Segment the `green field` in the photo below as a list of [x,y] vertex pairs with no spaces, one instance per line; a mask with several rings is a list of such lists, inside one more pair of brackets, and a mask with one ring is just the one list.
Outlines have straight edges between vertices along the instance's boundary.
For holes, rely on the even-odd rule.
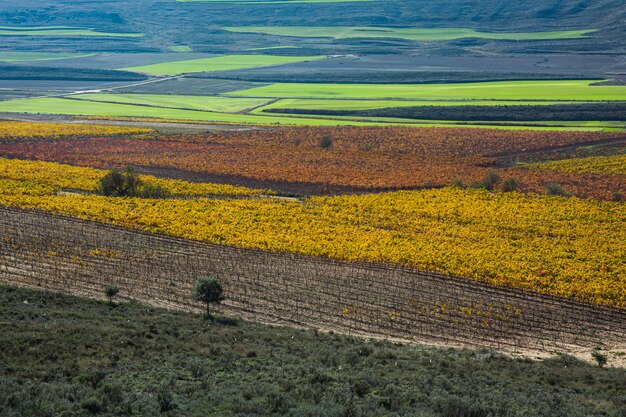
[[405,119],[373,117],[311,116],[304,115],[292,116],[286,115],[223,113],[212,111],[188,110],[176,108],[154,107],[144,105],[113,103],[61,98],[35,98],[0,101],[0,113],[51,114],[81,116],[128,117],[216,123],[270,125],[336,126],[341,125],[364,126],[400,125],[440,127],[475,127],[499,129],[524,130],[572,130],[599,131],[608,128],[623,129],[624,125],[607,122],[579,122],[527,123],[523,124],[505,123],[498,124],[462,123],[451,121],[425,121]]
[[387,123],[370,123],[339,119],[306,118],[282,116],[265,116],[242,114],[233,114],[194,110],[187,110],[126,104],[121,104],[57,98],[37,98],[6,101],[0,101],[0,113],[56,114],[65,115],[154,118],[222,123],[255,124],[329,125],[378,125]]
[[264,99],[237,98],[206,96],[169,95],[147,94],[82,94],[71,97],[77,99],[104,102],[110,102],[128,104],[146,105],[150,106],[170,108],[232,113],[243,111],[249,108],[261,105],[268,101]]
[[247,26],[243,27],[225,27],[224,29],[234,32],[247,33],[260,33],[280,36],[301,37],[329,37],[338,39],[347,38],[388,38],[405,39],[413,41],[443,41],[467,38],[477,38],[501,40],[538,40],[569,39],[582,38],[595,31],[596,29],[563,31],[506,33],[502,32],[478,32],[472,29],[464,28],[408,28],[374,27],[328,26]]
[[539,102],[519,101],[481,100],[477,101],[464,100],[452,101],[424,100],[353,100],[347,99],[343,100],[335,99],[282,99],[273,103],[255,110],[255,112],[267,109],[288,109],[331,110],[368,110],[399,107],[428,106],[502,106],[545,105],[568,104],[572,102],[550,101],[537,101]]
[[138,33],[124,33],[102,32],[98,32],[90,28],[63,26],[26,26],[22,27],[4,26],[0,26],[0,36],[31,36],[54,37],[141,37],[145,35]]
[[65,59],[91,56],[94,54],[66,53],[56,53],[34,52],[0,52],[0,62],[9,63],[9,62],[32,61],[58,60]]
[[175,61],[137,67],[123,68],[125,70],[156,75],[173,75],[186,73],[203,72],[209,72],[251,68],[280,65],[292,63],[323,59],[326,57],[320,56],[285,56],[263,55],[227,55],[207,58],[179,61]]
[[173,52],[191,52],[193,51],[191,47],[184,45],[174,45],[172,46],[168,46],[168,50],[172,51]]
[[278,98],[300,98],[343,99],[357,98],[368,99],[426,99],[447,101],[448,100],[532,100],[599,101],[626,100],[626,86],[590,86],[595,80],[568,80],[564,81],[513,81],[443,84],[339,84],[281,83],[228,93],[229,95],[240,96]]
[[246,49],[249,51],[260,51],[271,50],[290,49],[298,49],[301,47],[289,45],[283,45],[281,46],[277,46],[261,47]]

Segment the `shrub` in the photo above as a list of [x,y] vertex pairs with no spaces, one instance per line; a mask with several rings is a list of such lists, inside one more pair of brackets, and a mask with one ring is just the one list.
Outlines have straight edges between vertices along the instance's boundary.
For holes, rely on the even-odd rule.
[[615,202],[624,202],[625,200],[625,199],[624,195],[618,192],[614,192],[612,197],[612,201]]
[[323,135],[319,142],[319,146],[324,149],[327,149],[332,147],[333,143],[332,137],[328,134],[324,134],[326,135]]
[[214,278],[200,278],[196,283],[193,296],[195,300],[206,303],[206,317],[210,318],[210,304],[213,303],[219,304],[224,299],[223,292],[223,288],[220,282]]
[[118,287],[110,285],[106,285],[104,291],[109,300],[109,304],[113,304],[113,299],[119,292],[120,291]]
[[170,197],[171,193],[165,188],[159,185],[151,184],[147,183],[142,185],[138,192],[138,196],[144,198],[156,198],[154,199],[162,198],[166,198]]
[[157,401],[161,412],[165,412],[173,410],[178,406],[174,402],[172,393],[168,387],[164,385],[159,387],[156,393]]
[[451,185],[454,187],[462,189],[466,188],[467,186],[464,180],[460,178],[454,179]]
[[599,367],[604,367],[607,363],[608,359],[606,355],[602,353],[601,353],[599,349],[595,349],[592,353],[593,360],[597,360],[596,361]]
[[546,194],[552,196],[563,196],[567,197],[571,195],[569,193],[563,189],[561,185],[557,183],[551,183],[546,186]]
[[500,181],[500,177],[499,176],[495,171],[492,170],[488,172],[488,173],[483,181],[483,187],[491,192]]
[[503,182],[502,187],[502,191],[505,192],[509,192],[516,191],[521,183],[516,179],[512,178],[508,178]]

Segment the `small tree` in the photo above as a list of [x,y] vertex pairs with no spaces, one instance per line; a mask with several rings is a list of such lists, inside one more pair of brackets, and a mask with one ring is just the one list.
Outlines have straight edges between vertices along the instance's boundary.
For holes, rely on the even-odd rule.
[[141,181],[137,175],[133,170],[132,167],[127,167],[125,171],[121,172],[116,170],[113,170],[108,173],[100,180],[97,193],[106,196],[117,197],[134,196],[137,194],[139,186],[141,185]]
[[223,292],[223,288],[220,282],[214,278],[200,278],[196,283],[193,295],[195,300],[206,303],[206,318],[210,317],[210,304],[213,303],[219,304],[224,299]]
[[119,292],[119,288],[115,286],[110,285],[106,285],[105,288],[105,294],[108,298],[109,300],[109,304],[112,305],[113,303],[113,299]]
[[606,355],[600,352],[600,349],[597,348],[592,352],[592,356],[596,361],[599,367],[604,367],[606,364],[608,359]]

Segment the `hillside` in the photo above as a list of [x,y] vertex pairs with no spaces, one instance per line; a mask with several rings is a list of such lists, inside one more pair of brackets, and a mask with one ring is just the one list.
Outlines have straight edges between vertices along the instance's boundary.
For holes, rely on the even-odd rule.
[[31,415],[44,416],[156,416],[420,416],[424,417],[485,416],[555,416],[580,417],[594,415],[612,417],[623,416],[626,411],[626,374],[620,369],[602,369],[565,356],[543,361],[510,359],[487,350],[477,351],[447,350],[366,340],[310,331],[278,328],[220,318],[207,322],[201,316],[152,308],[136,303],[109,304],[57,294],[0,286],[0,414],[7,417]]

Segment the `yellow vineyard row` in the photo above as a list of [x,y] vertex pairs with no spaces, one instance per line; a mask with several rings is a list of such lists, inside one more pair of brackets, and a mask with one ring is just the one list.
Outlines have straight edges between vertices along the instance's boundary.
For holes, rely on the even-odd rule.
[[49,123],[33,122],[11,121],[0,121],[0,139],[18,139],[41,138],[49,138],[53,139],[63,137],[90,136],[111,136],[135,134],[139,134],[153,132],[150,129],[100,125],[84,124]]
[[533,164],[532,167],[540,169],[578,173],[626,175],[626,154],[608,156],[594,156],[590,157],[569,159],[549,162],[545,163]]
[[[49,162],[8,159],[0,158],[0,187],[3,193],[19,193],[43,195],[57,193],[63,190],[74,190],[91,192],[96,189],[99,180],[105,175],[107,171],[84,167],[78,167]],[[196,183],[184,181],[158,178],[153,176],[139,176],[144,182],[160,186],[166,189],[175,197],[189,197],[222,195],[223,196],[247,196],[270,193],[268,191],[251,189],[243,187],[206,183]],[[14,190],[9,192],[9,187]]]

